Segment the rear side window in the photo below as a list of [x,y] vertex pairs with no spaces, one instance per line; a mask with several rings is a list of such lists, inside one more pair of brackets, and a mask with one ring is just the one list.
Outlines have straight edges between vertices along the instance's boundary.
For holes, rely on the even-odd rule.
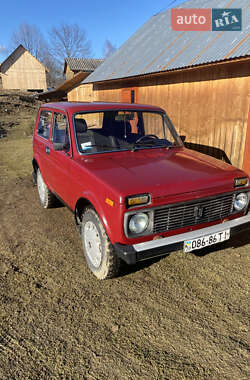
[[67,124],[67,119],[65,115],[61,113],[56,113],[58,112],[54,113],[54,117],[53,134],[53,142],[56,143],[62,143],[69,144],[69,138]]
[[52,114],[51,112],[46,110],[42,110],[40,114],[39,122],[38,127],[38,132],[37,130],[38,135],[48,140],[49,139],[51,123]]

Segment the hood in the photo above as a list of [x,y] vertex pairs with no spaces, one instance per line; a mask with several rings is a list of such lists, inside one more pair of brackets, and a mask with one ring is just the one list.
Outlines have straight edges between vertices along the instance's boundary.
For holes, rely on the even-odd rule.
[[150,193],[154,198],[200,191],[213,188],[228,188],[223,191],[233,191],[233,178],[244,176],[244,172],[230,165],[206,155],[184,148],[173,148],[168,150],[164,149],[155,149],[117,152],[81,157],[80,160],[84,162],[84,167],[101,182],[108,185],[118,196],[123,197],[130,195],[144,193]]

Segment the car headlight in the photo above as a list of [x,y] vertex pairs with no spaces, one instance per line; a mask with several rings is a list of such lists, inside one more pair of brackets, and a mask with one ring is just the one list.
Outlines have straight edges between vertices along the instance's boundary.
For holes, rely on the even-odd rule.
[[248,197],[247,193],[240,193],[236,195],[234,202],[234,209],[237,211],[241,211],[247,206],[248,202]]
[[138,213],[136,214],[135,214],[130,218],[128,226],[130,231],[134,234],[139,234],[143,232],[147,229],[149,221],[149,218],[147,214],[145,213]]

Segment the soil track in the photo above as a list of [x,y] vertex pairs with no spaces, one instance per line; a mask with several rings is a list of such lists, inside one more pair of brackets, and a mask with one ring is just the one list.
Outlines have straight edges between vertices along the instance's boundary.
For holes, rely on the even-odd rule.
[[99,282],[89,271],[84,261],[79,235],[75,228],[72,214],[64,206],[46,211],[40,207],[37,194],[31,179],[31,137],[16,140],[1,139],[0,144],[0,341],[0,379],[7,379],[213,379],[249,379],[248,301],[248,290],[250,238],[249,234],[240,235],[226,244],[196,255],[180,252],[174,253],[160,260],[124,269],[120,278]]

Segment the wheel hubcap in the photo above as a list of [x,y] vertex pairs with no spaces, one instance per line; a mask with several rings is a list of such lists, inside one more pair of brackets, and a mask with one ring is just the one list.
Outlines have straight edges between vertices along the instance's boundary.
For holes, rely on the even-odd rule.
[[102,257],[102,252],[101,239],[98,231],[94,223],[90,221],[88,221],[84,226],[84,239],[85,251],[89,259],[93,266],[97,268],[100,266]]

